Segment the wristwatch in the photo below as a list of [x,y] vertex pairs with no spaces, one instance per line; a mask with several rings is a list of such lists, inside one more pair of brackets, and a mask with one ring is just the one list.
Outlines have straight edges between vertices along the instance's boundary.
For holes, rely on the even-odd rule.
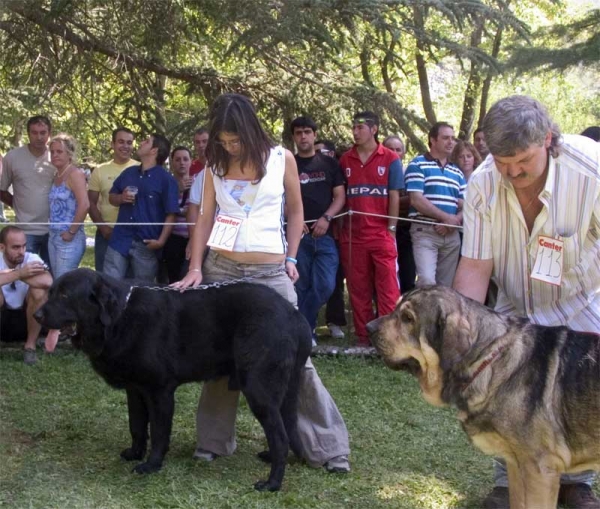
[[328,221],[326,222],[331,222],[333,218],[331,215],[325,214],[321,217],[323,217]]
[[396,232],[397,229],[396,225],[390,225],[387,227],[389,231],[394,232]]

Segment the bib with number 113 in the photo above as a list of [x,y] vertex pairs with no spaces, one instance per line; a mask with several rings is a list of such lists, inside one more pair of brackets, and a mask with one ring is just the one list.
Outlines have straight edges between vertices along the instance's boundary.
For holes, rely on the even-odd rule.
[[539,236],[538,241],[538,249],[536,258],[530,278],[555,285],[560,286],[562,278],[563,260],[563,254],[564,242],[561,240],[544,236]]

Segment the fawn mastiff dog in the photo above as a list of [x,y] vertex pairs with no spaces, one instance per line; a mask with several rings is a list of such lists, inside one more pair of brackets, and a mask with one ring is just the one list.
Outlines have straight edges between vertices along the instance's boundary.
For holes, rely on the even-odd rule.
[[368,325],[372,341],[388,367],[395,370],[406,369],[418,378],[424,398],[433,405],[452,405],[458,409],[458,416],[473,444],[485,453],[504,458],[507,464],[511,509],[556,509],[561,473],[600,469],[600,337],[595,334],[573,331],[565,327],[549,327],[534,325],[525,319],[501,315],[445,287],[434,286],[415,290],[404,297],[392,314],[375,320]]

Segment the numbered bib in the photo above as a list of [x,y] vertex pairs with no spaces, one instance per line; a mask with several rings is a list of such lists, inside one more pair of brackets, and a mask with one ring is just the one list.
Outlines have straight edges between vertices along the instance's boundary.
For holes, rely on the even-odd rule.
[[217,215],[208,241],[207,245],[215,248],[227,251],[232,251],[243,219],[239,219],[223,215]]
[[563,258],[563,249],[564,245],[563,241],[550,237],[540,236],[538,239],[538,250],[536,259],[533,270],[530,277],[533,279],[560,286],[562,278]]

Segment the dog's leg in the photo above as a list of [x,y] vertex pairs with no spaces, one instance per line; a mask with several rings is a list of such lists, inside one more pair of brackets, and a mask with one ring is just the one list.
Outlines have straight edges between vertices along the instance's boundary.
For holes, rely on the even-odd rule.
[[281,415],[288,438],[290,447],[297,458],[304,458],[302,446],[298,430],[298,408],[300,377],[300,373],[299,371],[291,375],[288,385],[288,390],[281,406]]
[[518,464],[507,462],[507,467],[509,487],[510,509],[528,509],[532,508],[541,509],[556,509],[558,500],[558,495],[560,484],[560,474],[542,474],[540,470],[540,465],[532,461],[528,461]]
[[149,408],[150,428],[151,449],[146,462],[136,466],[133,471],[137,473],[143,474],[155,472],[161,469],[164,457],[168,451],[174,410],[174,392],[175,388],[164,388],[145,395],[146,400]]
[[122,451],[120,455],[125,461],[140,460],[145,457],[148,435],[148,410],[142,394],[137,389],[127,388],[127,400],[129,420],[129,427],[132,440],[132,446]]
[[257,481],[254,486],[257,491],[276,491],[280,490],[285,471],[286,458],[289,450],[288,439],[283,422],[278,408],[269,395],[265,396],[264,390],[261,397],[257,398],[251,391],[244,390],[244,394],[251,410],[262,426],[266,436],[269,449],[268,456],[271,462],[271,468],[268,480],[265,481],[261,480]]

